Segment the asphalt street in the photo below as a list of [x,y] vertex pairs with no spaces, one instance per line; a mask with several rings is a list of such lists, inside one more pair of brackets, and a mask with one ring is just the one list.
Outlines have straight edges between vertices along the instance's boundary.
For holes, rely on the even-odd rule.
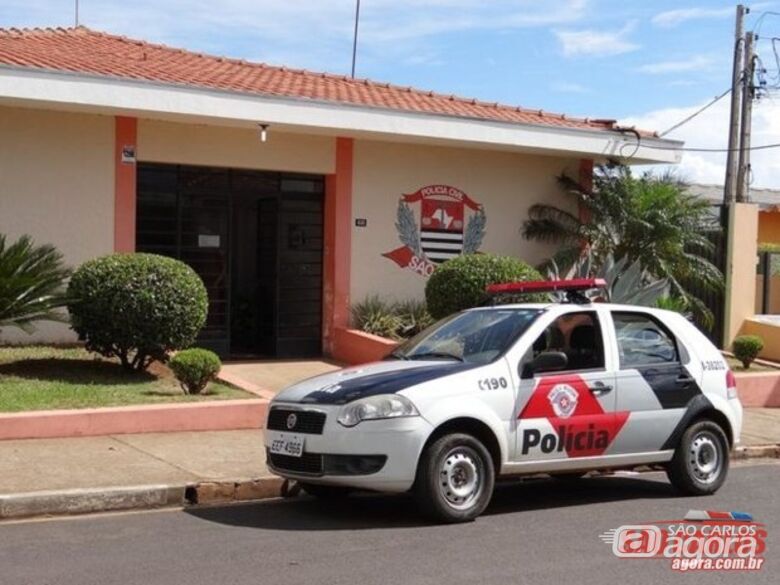
[[[35,521],[0,525],[0,582],[4,585],[143,585],[340,584],[435,584],[546,583],[569,585],[643,583],[778,583],[780,566],[776,545],[780,540],[780,464],[759,464],[734,467],[724,488],[713,497],[683,498],[676,495],[661,474],[587,479],[569,483],[546,479],[500,486],[486,514],[471,525],[435,526],[421,520],[407,497],[359,496],[338,504],[325,504],[306,497],[222,507]],[[618,559],[598,535],[617,526],[682,518],[689,509],[748,511],[768,528],[765,568],[756,573],[674,573],[665,560]]]

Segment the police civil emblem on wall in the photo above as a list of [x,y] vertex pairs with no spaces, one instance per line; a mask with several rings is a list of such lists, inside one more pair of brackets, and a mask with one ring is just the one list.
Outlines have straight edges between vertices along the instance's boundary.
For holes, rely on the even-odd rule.
[[[477,252],[485,235],[486,217],[483,206],[455,187],[444,185],[429,185],[413,193],[402,195],[399,202],[395,224],[402,246],[382,255],[392,260],[402,267],[426,276],[432,273],[436,265],[459,255]],[[419,213],[419,225],[416,217]]]

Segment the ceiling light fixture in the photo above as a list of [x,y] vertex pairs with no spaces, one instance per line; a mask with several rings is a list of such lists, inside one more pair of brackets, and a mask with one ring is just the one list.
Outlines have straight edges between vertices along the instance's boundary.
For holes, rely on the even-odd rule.
[[260,140],[263,144],[267,141],[268,129],[269,124],[259,124],[260,132]]

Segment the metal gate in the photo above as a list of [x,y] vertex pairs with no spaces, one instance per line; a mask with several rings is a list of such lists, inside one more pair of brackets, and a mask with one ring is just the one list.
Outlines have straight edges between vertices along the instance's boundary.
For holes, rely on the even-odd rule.
[[[684,286],[689,293],[699,298],[712,313],[713,321],[711,325],[707,323],[699,316],[694,318],[694,322],[707,337],[718,347],[722,347],[725,310],[725,281],[723,288],[715,290],[696,282],[684,282]],[[728,207],[724,205],[714,205],[713,212],[715,221],[713,229],[708,230],[707,236],[713,244],[712,250],[696,250],[696,253],[712,263],[725,275],[727,255],[727,243]]]

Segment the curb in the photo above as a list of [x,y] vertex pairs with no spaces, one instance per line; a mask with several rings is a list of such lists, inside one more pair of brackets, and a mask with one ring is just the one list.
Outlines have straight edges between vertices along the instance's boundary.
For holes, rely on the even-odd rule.
[[0,519],[12,519],[39,516],[84,514],[98,512],[144,509],[181,505],[184,500],[186,486],[147,485],[112,488],[56,490],[4,495],[0,495]]
[[[0,520],[9,520],[45,516],[68,515],[174,507],[204,506],[263,500],[288,495],[286,481],[275,476],[229,480],[203,481],[191,484],[171,485],[155,485],[109,488],[61,490],[32,492],[17,494],[0,495]],[[780,459],[780,444],[738,446],[731,454],[733,460],[744,460],[764,458]],[[645,471],[654,471],[650,467]]]
[[253,501],[280,497],[283,493],[284,479],[273,476],[227,481],[204,481],[192,484],[130,486],[126,487],[56,490],[0,495],[0,520],[7,520],[48,516],[73,515],[106,512],[150,509],[168,507],[183,507],[197,505],[211,505],[247,501]]
[[731,454],[732,459],[737,460],[745,460],[757,458],[780,458],[780,443],[775,444],[759,445],[751,445],[741,446],[734,449]]

